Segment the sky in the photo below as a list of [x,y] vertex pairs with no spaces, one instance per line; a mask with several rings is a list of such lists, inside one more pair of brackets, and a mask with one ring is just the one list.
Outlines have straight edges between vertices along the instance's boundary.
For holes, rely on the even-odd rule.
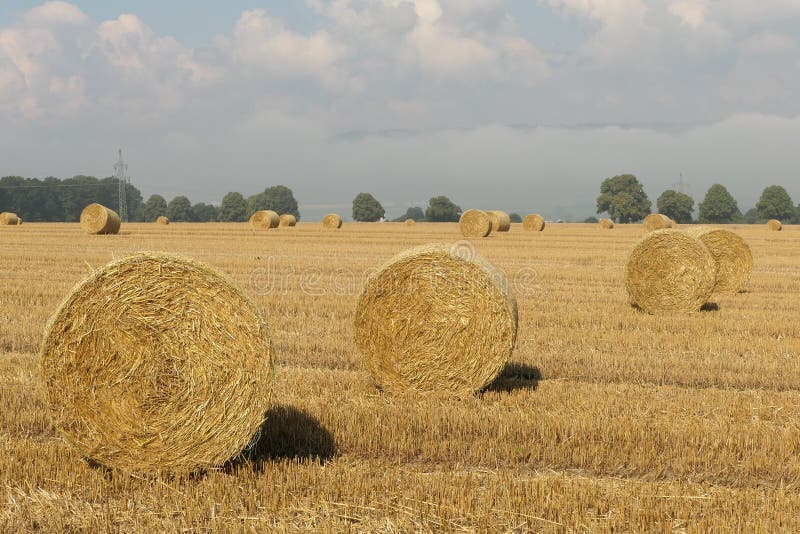
[[133,183],[147,196],[185,194],[194,202],[218,202],[228,190],[250,195],[276,183],[292,187],[307,219],[335,210],[349,217],[352,198],[361,191],[373,193],[393,218],[439,194],[447,195],[463,208],[501,209],[521,213],[539,212],[550,218],[576,219],[592,215],[602,179],[618,174],[635,173],[653,201],[683,177],[697,203],[713,183],[725,184],[745,211],[754,205],[765,185],[780,184],[800,203],[800,90],[800,0],[312,0],[244,2],[122,0],[58,1],[0,0],[0,175],[36,176],[112,175],[118,147],[123,149]]

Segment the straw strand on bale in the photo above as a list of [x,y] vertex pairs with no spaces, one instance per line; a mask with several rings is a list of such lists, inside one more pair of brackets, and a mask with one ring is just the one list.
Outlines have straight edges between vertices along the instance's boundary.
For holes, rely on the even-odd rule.
[[774,219],[768,221],[767,225],[769,230],[774,231],[782,231],[782,225],[781,221]]
[[279,226],[282,227],[293,227],[297,225],[297,220],[295,216],[291,214],[283,214],[278,218],[280,219]]
[[242,451],[251,442],[270,406],[270,386],[274,359],[266,324],[252,302],[219,272],[203,264],[166,254],[140,253],[105,265],[76,286],[49,320],[41,350],[40,367],[45,395],[62,436],[82,453],[98,463],[132,473],[159,472],[188,472],[219,466]]
[[740,236],[731,231],[723,229],[698,227],[687,230],[688,234],[704,243],[710,252],[716,263],[716,280],[713,293],[736,293],[743,289],[752,274],[753,264],[753,257],[749,246]]
[[266,229],[277,228],[280,223],[280,218],[277,213],[271,210],[258,210],[250,218],[249,222],[251,226],[256,229]]
[[337,214],[328,214],[323,217],[322,224],[323,228],[330,229],[337,229],[341,228],[343,223],[341,217]]
[[0,225],[8,226],[11,225],[21,225],[21,220],[15,213],[7,212],[2,212],[0,215]]
[[511,224],[510,216],[506,212],[497,210],[491,210],[486,212],[492,220],[492,225],[493,231],[498,232],[509,232]]
[[98,203],[92,203],[84,208],[80,217],[80,224],[86,233],[94,235],[112,234],[116,234],[120,231],[121,221],[119,215],[114,211]]
[[459,227],[461,232],[464,237],[473,238],[481,238],[486,237],[492,232],[493,228],[492,219],[489,214],[483,211],[475,209],[470,209],[462,213],[459,222]]
[[616,226],[612,220],[607,218],[604,218],[599,220],[599,225],[601,229],[612,229]]
[[369,277],[357,304],[355,322],[355,343],[364,358],[365,365],[378,385],[385,390],[396,393],[445,391],[458,395],[467,395],[484,388],[496,378],[512,355],[517,333],[517,306],[503,273],[480,256],[464,255],[461,246],[438,244],[414,248],[396,256]]
[[164,216],[160,216],[156,219],[156,223],[162,225],[168,225],[170,222],[168,217]]
[[711,295],[716,281],[716,264],[708,248],[698,239],[678,230],[666,229],[648,233],[635,247],[628,260],[625,270],[625,281],[627,290],[632,302],[650,314],[670,313],[689,313],[699,311]]
[[650,232],[663,229],[674,228],[674,222],[668,216],[661,214],[650,214],[643,220],[643,225],[646,232]]
[[540,232],[544,230],[546,225],[545,220],[541,215],[537,214],[529,214],[524,218],[523,223],[523,229],[527,231],[533,231]]

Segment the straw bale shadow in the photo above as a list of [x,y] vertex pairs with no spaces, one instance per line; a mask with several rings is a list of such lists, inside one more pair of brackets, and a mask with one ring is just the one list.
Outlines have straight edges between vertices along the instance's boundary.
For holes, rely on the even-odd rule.
[[540,370],[536,367],[518,363],[508,363],[500,374],[484,391],[501,392],[510,392],[521,389],[529,389],[536,390],[538,387],[538,382],[542,378]]
[[289,459],[316,460],[323,463],[329,460],[335,455],[336,447],[333,436],[317,419],[302,411],[290,406],[276,406],[265,413],[265,421],[260,428],[257,441],[232,462],[230,467],[248,463],[259,469],[269,462]]
[[707,312],[717,312],[720,310],[720,306],[716,303],[711,302],[707,302],[701,307],[700,311],[704,313]]

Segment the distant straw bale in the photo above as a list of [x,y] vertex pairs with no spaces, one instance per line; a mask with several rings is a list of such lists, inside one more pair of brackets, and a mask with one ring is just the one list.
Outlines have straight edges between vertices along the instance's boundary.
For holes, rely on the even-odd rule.
[[266,229],[277,228],[280,223],[280,218],[278,214],[271,210],[261,210],[255,212],[251,217],[249,221],[252,228],[259,229]]
[[511,224],[510,216],[506,212],[498,210],[491,210],[486,212],[492,220],[492,225],[493,231],[498,232],[509,232]]
[[21,225],[21,220],[15,213],[7,212],[2,212],[0,215],[0,225],[10,226],[11,225]]
[[355,328],[355,343],[364,358],[365,366],[380,387],[393,393],[406,393],[443,391],[458,395],[467,395],[484,388],[496,378],[508,361],[514,348],[517,332],[517,305],[504,274],[482,257],[471,254],[465,255],[458,246],[438,244],[421,246],[404,252],[393,258],[369,277],[356,307]]
[[702,227],[687,229],[688,234],[702,241],[709,250],[716,263],[716,282],[714,288],[714,293],[736,293],[743,289],[751,277],[753,266],[753,257],[750,248],[743,238],[732,231],[718,228]]
[[405,225],[410,226],[412,226],[416,224],[416,221],[413,219],[408,219],[405,221]]
[[612,220],[607,218],[604,218],[599,220],[599,225],[601,229],[612,229],[616,226]]
[[546,225],[545,220],[541,215],[537,214],[529,214],[524,218],[523,223],[523,229],[527,231],[535,231],[540,232],[544,230]]
[[80,217],[80,225],[86,233],[94,235],[109,234],[117,234],[121,226],[121,221],[119,215],[114,211],[98,203],[92,203],[84,208]]
[[698,239],[678,230],[664,229],[649,233],[640,241],[631,254],[625,269],[625,281],[627,290],[632,302],[650,314],[672,313],[689,313],[699,311],[713,292],[716,280],[716,262],[707,247]]
[[278,218],[280,219],[279,226],[282,227],[293,227],[297,225],[297,220],[295,216],[291,214],[283,214]]
[[479,238],[486,237],[492,232],[493,228],[492,219],[489,214],[483,211],[475,209],[470,209],[462,213],[459,221],[459,225],[462,235],[469,238]]
[[322,226],[327,229],[338,229],[342,227],[342,221],[341,217],[337,214],[326,214],[322,221]]
[[164,216],[160,216],[156,219],[156,223],[162,225],[168,225],[170,222],[168,217]]
[[166,254],[140,253],[111,263],[91,274],[74,288],[48,322],[40,357],[40,370],[45,394],[62,437],[87,457],[103,465],[129,472],[189,472],[219,466],[242,451],[252,440],[270,407],[270,388],[274,359],[266,324],[252,302],[221,273],[205,265]]
[[768,221],[767,225],[769,230],[774,231],[782,231],[782,223],[778,220],[773,219]]
[[662,214],[650,214],[643,220],[643,225],[646,232],[650,232],[663,229],[674,228],[674,221],[667,216]]

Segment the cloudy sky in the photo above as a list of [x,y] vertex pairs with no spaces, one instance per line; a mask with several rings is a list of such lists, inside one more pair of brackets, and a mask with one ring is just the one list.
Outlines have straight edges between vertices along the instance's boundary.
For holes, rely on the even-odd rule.
[[192,201],[217,202],[230,189],[250,194],[279,183],[290,185],[308,218],[332,208],[348,215],[351,200],[360,190],[374,193],[393,217],[437,194],[447,195],[463,207],[541,212],[552,218],[590,216],[603,178],[622,173],[636,173],[653,199],[684,176],[698,201],[713,182],[725,183],[744,209],[752,207],[765,184],[782,184],[800,202],[800,0],[302,0],[286,1],[116,0],[56,1],[0,0],[0,175],[47,176],[110,175],[118,146],[123,148],[134,183],[146,194],[187,194]]

